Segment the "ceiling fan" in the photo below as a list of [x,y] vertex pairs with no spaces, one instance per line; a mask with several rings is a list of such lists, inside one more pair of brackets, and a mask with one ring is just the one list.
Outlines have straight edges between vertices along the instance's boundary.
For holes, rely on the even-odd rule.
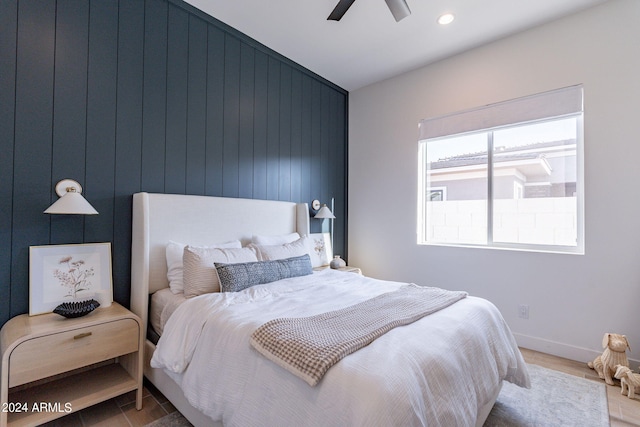
[[[397,23],[398,22],[411,14],[411,12],[405,0],[385,0]],[[340,0],[327,19],[332,20],[339,21],[354,2],[356,0]]]

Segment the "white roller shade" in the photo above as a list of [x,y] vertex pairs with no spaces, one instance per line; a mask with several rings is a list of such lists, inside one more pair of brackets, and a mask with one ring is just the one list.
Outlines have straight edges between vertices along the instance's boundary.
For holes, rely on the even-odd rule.
[[422,140],[494,128],[509,125],[575,114],[583,111],[583,90],[582,85],[578,85],[502,102],[447,115],[421,120],[419,126],[419,139]]

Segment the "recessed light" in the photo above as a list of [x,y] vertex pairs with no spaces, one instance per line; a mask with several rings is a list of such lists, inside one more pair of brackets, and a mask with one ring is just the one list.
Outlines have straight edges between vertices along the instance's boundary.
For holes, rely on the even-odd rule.
[[441,25],[445,25],[449,24],[454,21],[455,17],[452,13],[445,13],[438,18],[437,22]]

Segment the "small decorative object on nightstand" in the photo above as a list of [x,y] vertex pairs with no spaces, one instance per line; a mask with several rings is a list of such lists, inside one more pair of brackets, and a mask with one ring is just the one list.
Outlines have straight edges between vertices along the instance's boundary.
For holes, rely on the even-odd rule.
[[333,259],[330,263],[330,267],[333,269],[339,269],[345,267],[346,267],[346,262],[339,256],[341,255],[335,255]]
[[[335,269],[336,271],[345,272],[350,272],[362,275],[362,271],[360,268],[356,267],[349,266],[346,266]],[[320,271],[331,268],[328,266],[320,266],[322,267],[316,267],[312,269],[315,271]]]
[[355,273],[361,275],[362,275],[362,273],[361,269],[357,267],[356,267],[347,266],[336,269],[339,271]]
[[131,391],[136,391],[136,409],[142,409],[142,351],[143,339],[142,322],[137,316],[114,302],[109,308],[97,308],[89,316],[67,319],[52,313],[37,316],[19,315],[6,322],[0,331],[1,369],[0,403],[3,409],[0,413],[0,427],[16,425],[38,425]]
[[87,301],[67,302],[63,303],[57,306],[52,312],[67,318],[72,318],[81,317],[87,315],[100,306],[98,302],[92,299]]

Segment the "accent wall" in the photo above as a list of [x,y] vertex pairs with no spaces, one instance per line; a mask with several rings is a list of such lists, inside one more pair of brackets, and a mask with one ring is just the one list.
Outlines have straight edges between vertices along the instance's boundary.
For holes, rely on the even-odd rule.
[[[335,199],[334,252],[346,255],[346,218],[347,92],[180,0],[56,0],[8,0],[0,2],[0,273],[0,324],[29,309],[29,246],[36,245],[112,242],[114,300],[129,305],[132,193],[142,191],[309,202],[315,198],[327,203]],[[89,202],[100,212],[97,216],[47,215],[42,213],[56,198],[54,185],[64,177],[79,181]],[[311,231],[321,231],[321,222],[314,220]]]

